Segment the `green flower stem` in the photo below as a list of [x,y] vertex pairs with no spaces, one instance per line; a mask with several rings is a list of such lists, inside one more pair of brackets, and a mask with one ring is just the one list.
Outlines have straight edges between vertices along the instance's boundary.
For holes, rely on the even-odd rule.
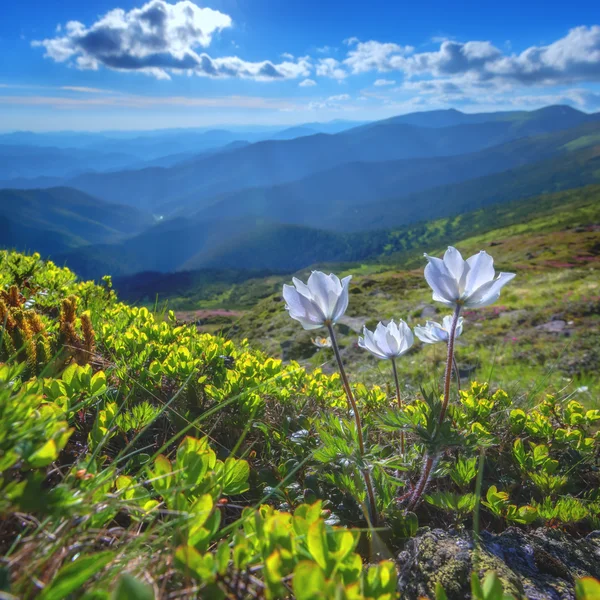
[[461,305],[457,304],[454,313],[448,340],[448,348],[447,359],[444,383],[444,395],[443,402],[438,422],[440,426],[443,422],[447,411],[449,401],[452,370],[454,362],[454,349],[456,329],[461,310]]
[[[398,375],[395,358],[393,356],[391,359],[392,368],[396,389],[397,401],[399,409],[402,410],[403,408],[403,403],[401,398],[399,380]],[[405,436],[403,430],[401,433],[401,452],[403,458],[405,454]]]
[[[361,456],[364,456],[365,450],[363,435],[362,424],[359,411],[345,371],[339,350],[332,323],[328,321],[326,324],[329,334],[341,377],[343,386],[348,400],[349,406],[353,413],[356,425],[358,435],[359,449]],[[362,473],[364,478],[370,507],[372,525],[377,525],[377,514],[374,491],[369,471],[363,468]]]

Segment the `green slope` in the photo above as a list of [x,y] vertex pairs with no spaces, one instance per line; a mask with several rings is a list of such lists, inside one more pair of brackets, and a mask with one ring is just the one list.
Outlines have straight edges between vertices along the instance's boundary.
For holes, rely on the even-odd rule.
[[[339,328],[345,359],[360,381],[370,382],[381,377],[381,369],[389,376],[387,365],[376,361],[355,346],[361,325],[375,326],[377,318],[405,318],[412,327],[433,315],[439,319],[447,313],[442,306],[434,304],[423,277],[423,251],[441,256],[446,245],[452,243],[468,255],[483,248],[495,257],[497,270],[517,272],[517,276],[495,306],[475,311],[467,311],[465,333],[459,344],[459,359],[464,372],[481,379],[493,378],[495,382],[522,387],[522,393],[539,384],[557,389],[572,382],[572,389],[581,388],[581,394],[600,391],[597,373],[600,368],[600,353],[595,338],[600,322],[600,186],[591,186],[477,212],[454,219],[444,219],[398,233],[410,248],[387,257],[384,262],[331,266],[337,274],[354,274],[347,317]],[[270,282],[275,294],[258,302],[228,331],[236,338],[249,338],[252,344],[285,358],[299,358],[314,366],[331,360],[331,356],[312,345],[310,335],[286,315],[279,288],[289,277]],[[419,378],[441,375],[443,348],[418,346],[401,363],[401,370],[408,386],[415,385]],[[299,275],[307,277],[308,269]]]
[[3,247],[14,247],[20,249],[33,249],[44,254],[53,254],[84,245],[110,242],[138,232],[152,222],[151,216],[130,207],[110,204],[71,188],[58,187],[46,189],[18,190],[5,189],[0,191],[0,219],[2,230],[1,243]]

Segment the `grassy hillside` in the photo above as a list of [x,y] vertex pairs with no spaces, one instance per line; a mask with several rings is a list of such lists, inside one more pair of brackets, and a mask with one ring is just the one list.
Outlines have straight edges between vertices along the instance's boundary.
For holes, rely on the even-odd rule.
[[[307,249],[324,268],[354,269],[372,271],[394,268],[414,268],[422,265],[422,253],[479,234],[488,234],[493,237],[499,228],[513,227],[516,232],[550,231],[566,227],[586,226],[599,220],[598,211],[600,186],[589,186],[554,194],[549,194],[528,199],[490,206],[470,213],[407,226],[389,231],[379,231],[350,234],[324,233],[296,226],[267,228],[269,244],[265,247],[266,233],[254,235],[250,229],[237,239],[233,236],[225,242],[211,260],[216,261],[220,253],[238,268],[255,258],[254,252],[259,252],[265,264],[270,266],[291,260],[297,265],[303,264],[302,252]],[[157,292],[160,300],[168,300],[176,307],[186,310],[223,307],[235,309],[246,309],[270,294],[279,291],[280,285],[290,277],[274,275],[261,279],[248,269],[236,274],[228,283],[210,280],[211,270],[201,269],[171,274],[152,273],[150,284],[145,283],[145,275],[134,275],[117,280],[118,289],[128,300],[154,302]]]
[[[399,600],[398,583],[440,597],[442,586],[452,600],[470,597],[472,529],[478,532],[476,581],[490,576],[484,588],[502,589],[516,599],[531,596],[530,589],[573,595],[575,587],[599,588],[596,536],[600,515],[599,414],[591,380],[587,392],[564,390],[550,397],[553,382],[540,375],[533,394],[517,369],[505,392],[499,388],[497,370],[507,355],[502,349],[493,356],[489,336],[508,340],[516,366],[535,368],[541,360],[552,360],[563,371],[565,362],[554,361],[561,338],[546,330],[528,338],[533,319],[542,317],[550,296],[573,330],[587,319],[589,361],[597,350],[597,265],[590,245],[599,233],[591,226],[580,231],[508,237],[490,249],[519,277],[497,305],[470,315],[458,351],[459,364],[495,368],[490,384],[462,381],[462,391],[451,385],[448,417],[439,426],[440,404],[435,377],[435,348],[410,354],[401,361],[402,382],[409,364],[425,369],[422,393],[403,387],[400,410],[386,368],[367,367],[378,384],[361,386],[367,366],[354,360],[346,335],[344,351],[357,404],[351,413],[338,376],[306,371],[296,362],[283,363],[248,346],[180,324],[173,313],[155,313],[119,302],[106,279],[101,286],[78,281],[72,272],[29,256],[0,251],[0,552],[0,593],[8,598],[127,600],[286,598],[300,600]],[[370,319],[421,310],[422,274],[414,271],[360,275],[351,291],[350,316],[367,314]],[[424,530],[464,533],[461,569],[439,568],[423,582],[408,553],[423,540]],[[542,559],[533,570],[527,560],[504,562],[496,555],[499,541],[511,556],[526,546]],[[260,309],[280,337],[290,330],[270,316],[282,313],[282,303],[272,299]],[[547,262],[575,252],[587,266],[570,270]],[[444,567],[453,565],[443,545],[432,545],[429,556]],[[470,239],[461,246],[479,248],[485,239]],[[416,498],[425,472],[428,488]],[[514,262],[526,250],[534,257]]]
[[0,189],[0,221],[3,234],[0,239],[0,243],[4,248],[32,249],[47,255],[55,255],[68,249],[85,245],[111,242],[140,231],[152,223],[152,217],[132,207],[110,204],[71,188],[58,187],[45,189],[20,190]]
[[[357,348],[356,341],[363,324],[374,327],[379,318],[405,318],[410,325],[423,324],[427,318],[441,319],[446,313],[433,303],[422,275],[424,264],[423,251],[440,256],[446,244],[455,244],[466,256],[483,248],[495,257],[497,270],[517,272],[517,276],[498,305],[465,315],[465,332],[459,343],[458,355],[465,375],[515,386],[525,394],[538,388],[540,380],[549,388],[569,390],[586,395],[600,391],[597,373],[600,367],[597,339],[600,310],[600,287],[598,283],[598,269],[600,265],[600,186],[539,197],[526,202],[511,204],[399,231],[387,249],[391,255],[376,262],[337,268],[338,274],[353,274],[350,305],[342,329],[343,354],[366,384],[384,376],[391,382],[388,368]],[[322,363],[331,364],[332,357],[327,350],[318,350],[311,342],[311,336],[288,318],[278,289],[271,297],[262,300],[235,323],[230,330],[235,339],[248,338],[255,345],[274,355],[301,359],[314,366]],[[444,354],[439,348],[418,346],[400,362],[408,389],[412,389],[424,378],[439,377]]]

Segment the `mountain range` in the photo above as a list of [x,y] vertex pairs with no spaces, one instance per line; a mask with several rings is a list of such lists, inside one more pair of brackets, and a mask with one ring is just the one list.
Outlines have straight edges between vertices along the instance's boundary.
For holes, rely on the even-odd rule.
[[[84,276],[125,275],[142,271],[169,272],[211,267],[294,270],[319,261],[362,260],[380,254],[392,232],[415,223],[458,214],[543,193],[578,187],[600,181],[600,114],[587,114],[562,105],[533,111],[466,114],[455,110],[415,113],[353,127],[347,122],[324,125],[331,133],[315,133],[317,123],[278,131],[249,133],[271,136],[270,140],[233,140],[223,132],[172,132],[128,138],[120,147],[89,133],[75,168],[94,165],[93,158],[126,155],[142,138],[150,149],[171,138],[174,143],[163,145],[164,156],[146,156],[145,168],[119,170],[101,162],[98,171],[65,176],[40,170],[29,181],[17,158],[12,172],[19,172],[19,187],[53,184],[52,189],[0,190],[0,226],[2,245],[36,248],[36,232],[48,232],[41,246],[44,253],[70,266]],[[209,149],[198,145],[188,151],[185,140],[195,137],[222,143]],[[63,144],[76,144],[77,137],[64,135]],[[40,156],[55,149],[35,145]],[[13,213],[9,206],[22,203],[23,209]]]

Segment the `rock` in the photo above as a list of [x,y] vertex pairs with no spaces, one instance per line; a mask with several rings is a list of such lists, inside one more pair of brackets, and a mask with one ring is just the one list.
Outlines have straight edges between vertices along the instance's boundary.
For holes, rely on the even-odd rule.
[[420,318],[423,319],[431,319],[431,318],[436,316],[438,311],[436,307],[433,305],[429,304],[425,304],[422,309],[421,312]]
[[[600,532],[594,532],[581,540],[559,530],[543,528],[528,532],[512,526],[501,534],[482,533],[477,571],[481,577],[494,570],[503,584],[505,592],[523,600],[575,600],[574,580],[585,576],[600,577]],[[470,598],[470,575],[473,568],[474,543],[471,532],[435,529],[423,531],[409,541],[398,557],[399,575],[398,588],[405,600],[417,600],[420,596],[435,597],[435,587],[437,582],[442,584],[449,600],[464,600]]]
[[567,325],[566,321],[559,319],[553,320],[543,324],[536,327],[536,329],[544,331],[551,333],[562,333]]
[[341,334],[348,335],[352,331],[356,333],[362,333],[363,326],[364,326],[367,320],[367,317],[351,317],[344,315],[338,322],[338,327]]

